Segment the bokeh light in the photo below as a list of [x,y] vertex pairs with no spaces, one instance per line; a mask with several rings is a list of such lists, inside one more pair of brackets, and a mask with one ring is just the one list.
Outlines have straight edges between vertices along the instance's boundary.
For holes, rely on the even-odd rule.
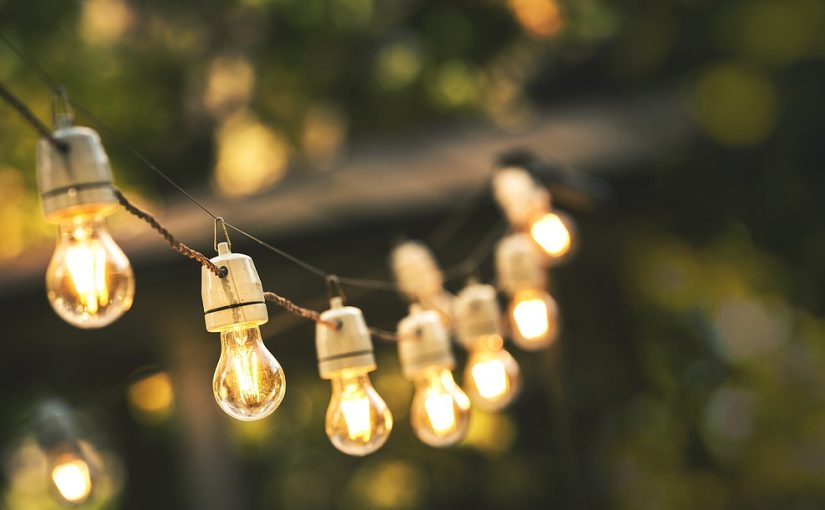
[[280,180],[283,176],[290,158],[290,149],[284,137],[273,129],[258,121],[251,112],[245,111],[230,115],[221,125],[216,134],[218,149],[215,178],[219,191],[228,196],[243,196],[258,192]]
[[170,376],[164,372],[158,372],[153,374],[145,376],[134,382],[128,388],[128,399],[133,416],[139,421],[148,424],[158,423],[167,419],[173,411],[175,400],[174,388]]

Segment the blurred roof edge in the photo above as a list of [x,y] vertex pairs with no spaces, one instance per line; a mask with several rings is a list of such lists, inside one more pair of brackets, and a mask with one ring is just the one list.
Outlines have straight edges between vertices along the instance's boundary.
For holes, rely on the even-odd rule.
[[[692,125],[678,95],[662,92],[617,100],[592,99],[541,110],[527,127],[511,132],[481,121],[434,127],[411,134],[355,142],[340,163],[329,171],[291,171],[291,176],[265,193],[241,199],[221,197],[208,187],[192,193],[207,207],[237,226],[273,244],[282,237],[326,231],[362,221],[431,215],[448,209],[472,187],[481,186],[500,155],[514,148],[523,148],[584,174],[607,175],[651,163],[692,134]],[[183,242],[206,253],[211,253],[212,219],[184,197],[167,203],[160,220]],[[45,245],[28,250],[18,258],[5,261],[6,270],[0,273],[0,297],[41,282],[53,248]],[[128,239],[116,238],[133,263],[178,256],[154,231],[148,229]]]

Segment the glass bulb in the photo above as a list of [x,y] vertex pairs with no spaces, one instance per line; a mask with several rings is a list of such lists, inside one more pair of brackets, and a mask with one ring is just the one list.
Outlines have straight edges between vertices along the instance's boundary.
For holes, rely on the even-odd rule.
[[70,324],[82,328],[97,328],[107,326],[117,319],[132,306],[134,292],[134,279],[129,260],[110,235],[103,217],[75,216],[61,223],[56,248],[49,265],[46,276],[47,295],[51,305],[58,315]]
[[530,234],[534,240],[548,256],[554,259],[558,259],[563,257],[570,251],[572,244],[571,222],[565,215],[551,212],[544,215],[536,221],[530,227]]
[[513,340],[520,347],[527,350],[535,350],[547,347],[556,339],[558,331],[558,311],[556,303],[546,291],[538,289],[520,290],[514,294],[510,308],[510,316],[512,324]]
[[411,409],[411,424],[418,438],[426,444],[436,447],[450,446],[462,440],[468,432],[470,420],[470,401],[468,397],[456,384],[450,371],[445,368],[430,368],[415,377],[414,382],[416,388]]
[[80,504],[87,500],[91,494],[93,488],[92,479],[88,463],[79,456],[73,453],[64,453],[57,456],[51,466],[50,473],[50,477],[53,485],[57,491],[57,494],[65,501],[72,504]]
[[332,443],[339,450],[350,455],[361,456],[374,452],[385,443],[392,429],[393,421],[392,416],[385,402],[372,386],[367,373],[343,370],[339,376],[332,379],[332,394],[326,417],[326,432]]
[[477,339],[471,351],[465,372],[465,384],[469,395],[475,405],[482,410],[493,411],[502,409],[514,399],[520,389],[520,371],[517,363],[510,353],[503,349],[503,339],[497,335],[491,335]]
[[221,409],[234,418],[244,421],[258,420],[271,414],[280,404],[285,394],[285,375],[279,363],[264,346],[258,326],[238,327],[221,332],[221,356],[215,371],[213,382],[213,391],[216,400]]

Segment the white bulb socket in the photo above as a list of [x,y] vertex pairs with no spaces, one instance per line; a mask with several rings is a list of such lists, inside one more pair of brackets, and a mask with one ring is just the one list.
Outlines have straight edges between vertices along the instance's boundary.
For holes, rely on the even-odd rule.
[[403,375],[410,379],[422,371],[432,367],[453,369],[455,362],[450,346],[449,335],[438,312],[430,310],[422,310],[419,306],[413,305],[408,316],[400,321],[397,332],[399,340],[398,349],[399,359]]
[[443,287],[444,281],[443,276],[431,250],[424,243],[417,241],[407,241],[394,248],[391,254],[391,263],[394,275],[400,289],[410,301],[426,303],[435,300],[444,293]]
[[514,233],[503,238],[499,243],[496,250],[496,265],[499,288],[511,295],[523,289],[543,288],[546,284],[546,273],[544,265],[544,259],[529,234],[525,233]]
[[220,268],[226,267],[226,276],[220,278],[207,268],[202,267],[202,297],[206,328],[210,332],[220,332],[237,326],[250,327],[268,322],[268,313],[264,298],[262,285],[252,259],[246,255],[231,252],[229,243],[223,242],[218,244],[218,256],[209,260]]
[[514,167],[508,167],[499,170],[494,174],[492,182],[494,195],[499,205],[512,226],[518,229],[526,229],[538,216],[550,209],[551,200],[549,192],[544,188],[538,185],[530,174],[522,168]]
[[501,336],[501,311],[497,301],[495,288],[491,285],[481,284],[470,284],[458,294],[455,304],[455,326],[458,340],[466,349],[471,349],[476,338],[494,335]]
[[63,153],[48,140],[44,138],[39,141],[36,153],[36,178],[45,216],[48,221],[57,222],[66,217],[84,214],[109,214],[115,209],[118,203],[114,193],[112,174],[108,158],[97,132],[87,127],[69,126],[56,129],[51,136],[67,145],[67,151]]
[[[377,367],[374,356],[372,340],[363,315],[359,308],[348,306],[343,306],[342,298],[334,298],[331,302],[331,308],[321,313],[320,318],[323,323],[318,323],[316,327],[316,351],[320,376],[324,379],[331,379],[339,376],[342,371],[360,371],[367,372],[374,371]],[[327,325],[332,323],[335,327]]]

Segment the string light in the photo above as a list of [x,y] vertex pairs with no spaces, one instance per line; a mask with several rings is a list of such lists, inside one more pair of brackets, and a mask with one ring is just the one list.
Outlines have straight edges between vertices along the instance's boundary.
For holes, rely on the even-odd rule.
[[410,302],[418,303],[425,309],[437,310],[446,324],[452,323],[452,310],[455,297],[444,289],[444,278],[432,252],[425,244],[419,241],[405,241],[394,248],[390,256],[393,273],[399,289]]
[[65,504],[76,505],[84,503],[92,496],[94,487],[94,467],[84,454],[80,446],[75,415],[71,408],[61,401],[48,399],[39,406],[35,415],[34,427],[36,438],[47,459],[47,468],[46,475],[56,497]]
[[546,290],[546,275],[540,254],[527,233],[515,233],[504,238],[500,241],[496,251],[496,262],[499,287],[512,297],[508,313],[511,325],[512,340],[520,347],[527,350],[534,350],[546,347],[554,341],[558,334],[558,311],[556,303]]
[[202,296],[206,327],[209,332],[219,332],[221,336],[221,354],[213,379],[213,390],[216,401],[222,410],[234,418],[245,421],[258,420],[271,414],[280,404],[285,394],[286,386],[285,375],[279,363],[263,344],[259,326],[269,320],[262,286],[252,259],[245,255],[231,252],[229,242],[222,242],[217,245],[218,256],[211,259],[212,263],[227,270],[225,277],[220,278],[206,267],[202,267]]
[[325,420],[326,435],[337,449],[349,455],[362,456],[377,451],[387,440],[393,427],[393,418],[386,404],[371,384],[368,373],[376,369],[372,343],[361,309],[344,305],[341,296],[331,299],[331,307],[320,315],[321,321],[337,325],[333,329],[320,322],[316,328],[316,347],[320,377],[331,380],[332,393]]
[[60,115],[52,138],[64,143],[63,151],[56,147],[52,139],[43,138],[38,145],[36,161],[38,187],[47,221],[58,225],[57,245],[46,272],[46,284],[48,300],[58,315],[70,324],[82,328],[100,328],[110,324],[131,308],[134,294],[134,279],[129,260],[109,234],[105,218],[119,206],[114,193],[111,170],[108,159],[97,133],[89,128],[72,126],[70,115]]
[[410,414],[412,427],[416,435],[422,442],[435,447],[453,446],[464,438],[469,430],[470,418],[470,401],[468,397],[455,382],[451,370],[455,364],[450,347],[448,334],[438,313],[434,311],[426,311],[416,304],[410,308],[410,314],[398,324],[398,351],[401,367],[405,376],[414,382],[415,390]]
[[[38,146],[37,171],[39,188],[47,219],[59,224],[61,236],[47,275],[50,302],[63,318],[79,327],[100,327],[109,324],[130,308],[135,285],[128,259],[109,236],[104,219],[119,204],[154,227],[176,250],[202,264],[202,294],[207,331],[221,333],[222,351],[213,382],[216,401],[227,414],[241,420],[256,420],[270,415],[278,406],[286,393],[283,369],[262,343],[259,326],[269,320],[265,302],[273,302],[300,316],[317,322],[316,346],[321,377],[332,381],[332,394],[326,418],[326,432],[334,446],[345,453],[358,456],[374,452],[385,443],[394,425],[391,413],[370,382],[368,373],[376,369],[370,336],[360,309],[343,306],[343,297],[332,298],[330,309],[322,313],[302,308],[275,293],[264,293],[251,258],[231,252],[229,241],[215,245],[219,256],[209,259],[180,242],[151,215],[134,207],[112,184],[111,169],[97,133],[90,129],[71,126],[70,115],[58,116],[57,130],[49,135],[25,106],[16,106],[45,136]],[[470,399],[481,409],[495,411],[507,406],[520,391],[521,382],[518,364],[504,347],[495,287],[471,283],[456,298],[443,289],[444,278],[430,250],[420,242],[405,242],[394,250],[391,260],[400,291],[417,304],[399,325],[399,356],[404,373],[416,386],[411,415],[413,430],[422,441],[433,446],[449,446],[461,440],[468,431]],[[551,209],[549,191],[539,187],[528,173],[517,167],[498,171],[493,180],[495,195],[513,226],[520,232],[500,241],[497,262],[501,287],[513,297],[509,313],[516,343],[527,350],[541,348],[552,342],[558,330],[556,304],[545,290],[544,266],[535,247],[539,246],[552,262],[566,257],[574,244],[573,223],[565,214]],[[86,500],[93,488],[93,470],[77,449],[65,448],[55,458],[49,475],[64,500],[74,503]],[[397,288],[388,282],[334,277],[223,221],[131,148],[141,159],[226,228],[231,228],[321,277],[365,288],[391,290]],[[451,371],[454,365],[445,322],[456,327],[458,338],[470,353],[465,374],[466,395],[455,383]],[[486,255],[476,254],[467,260],[477,265]]]
[[499,169],[493,176],[493,188],[495,197],[514,229],[529,233],[534,243],[541,248],[550,263],[560,262],[571,254],[575,244],[575,228],[573,220],[563,212],[554,210],[551,205],[551,196],[548,190],[538,185],[525,169],[514,167]]
[[459,341],[468,349],[470,353],[464,375],[465,379],[465,387],[474,405],[483,410],[496,411],[506,407],[519,393],[521,384],[518,364],[509,352],[504,349],[504,341],[501,334],[500,317],[501,313],[497,302],[495,288],[489,285],[471,283],[458,294],[455,308],[456,328]]

